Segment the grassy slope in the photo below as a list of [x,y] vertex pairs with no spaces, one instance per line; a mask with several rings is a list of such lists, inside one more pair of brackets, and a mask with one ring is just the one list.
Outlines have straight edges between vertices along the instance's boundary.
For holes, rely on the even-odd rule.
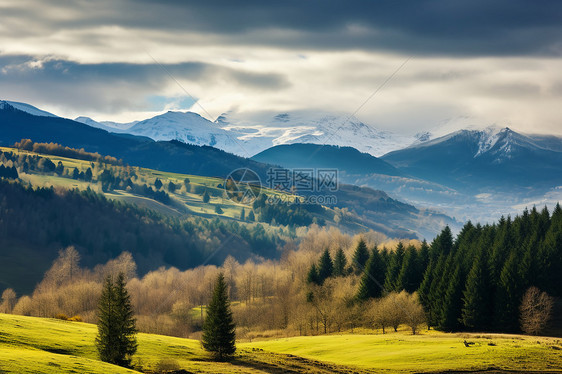
[[[449,370],[476,371],[490,369],[538,371],[545,370],[562,370],[561,343],[559,339],[516,336],[512,335],[485,335],[451,334],[432,332],[426,335],[413,336],[407,333],[400,332],[383,335],[338,335],[307,337],[298,337],[253,343],[253,346],[269,351],[292,354],[304,357],[331,362],[337,364],[350,365],[392,372],[436,372]],[[465,340],[471,344],[469,348],[464,345]]]
[[[512,336],[494,336],[489,338],[437,333],[419,336],[412,336],[402,332],[388,335],[337,335],[310,337],[301,337],[239,344],[239,356],[231,363],[215,363],[208,360],[198,341],[150,334],[138,334],[139,350],[133,362],[141,364],[146,371],[154,370],[160,360],[173,360],[182,368],[190,372],[209,373],[343,373],[353,371],[357,373],[375,372],[437,372],[447,370],[480,370],[490,368],[552,372],[562,368],[562,356],[560,352],[560,341],[555,339]],[[97,331],[95,325],[47,319],[0,314],[0,373],[65,373],[78,372],[101,373],[124,373],[132,371],[98,362],[93,342]],[[468,348],[463,345],[464,339],[475,344]],[[260,347],[264,352],[256,351]]]
[[[115,191],[104,194],[109,198],[133,203],[159,212],[165,215],[179,216],[188,212],[192,214],[199,215],[206,217],[221,216],[225,218],[239,219],[241,211],[245,209],[247,215],[251,207],[221,197],[223,193],[223,188],[217,186],[224,183],[224,179],[219,178],[198,176],[159,171],[145,168],[133,167],[142,182],[152,186],[157,177],[164,183],[164,191],[168,192],[166,188],[170,181],[181,186],[185,178],[189,178],[191,185],[205,187],[211,196],[209,203],[203,203],[201,195],[188,192],[182,192],[170,193],[174,203],[170,207],[146,197],[131,194],[125,191]],[[20,178],[35,186],[48,187],[76,188],[85,190],[88,186],[97,191],[102,193],[100,185],[53,175],[33,172],[29,174],[20,173]],[[81,160],[50,155],[37,154],[42,157],[48,157],[55,164],[61,161],[65,169],[72,171],[75,167],[84,172],[91,165],[90,161]],[[36,153],[7,147],[0,147],[2,151],[35,155]],[[269,195],[284,195],[284,193],[264,188],[262,191]],[[224,213],[219,216],[215,211],[215,205],[220,205]]]

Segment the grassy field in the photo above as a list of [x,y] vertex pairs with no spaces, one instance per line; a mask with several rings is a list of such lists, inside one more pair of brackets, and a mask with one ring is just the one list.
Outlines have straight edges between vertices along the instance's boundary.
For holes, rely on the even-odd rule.
[[[435,333],[413,336],[405,332],[382,335],[334,335],[311,337],[300,337],[238,344],[238,354],[232,363],[217,363],[211,362],[198,341],[157,335],[138,334],[139,350],[132,362],[145,372],[162,372],[165,368],[196,373],[375,373],[400,373],[461,371],[562,372],[562,342],[556,339],[502,335],[464,335]],[[75,322],[0,314],[0,373],[131,373],[136,371],[117,367],[99,361],[93,344],[97,329],[95,325]],[[465,347],[464,340],[471,346]]]

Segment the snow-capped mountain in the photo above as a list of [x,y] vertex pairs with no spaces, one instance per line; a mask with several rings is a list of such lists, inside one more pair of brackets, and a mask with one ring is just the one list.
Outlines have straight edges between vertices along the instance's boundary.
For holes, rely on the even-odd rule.
[[223,114],[217,121],[226,130],[239,132],[244,134],[239,139],[255,154],[273,146],[285,144],[306,143],[323,144],[345,146],[351,146],[362,152],[368,153],[374,156],[380,156],[390,151],[402,148],[415,142],[415,137],[402,136],[378,129],[362,122],[355,117],[343,114],[325,113],[302,111],[297,111],[279,114],[261,113],[245,117],[238,114]]
[[562,184],[562,177],[560,173],[562,162],[562,138],[554,136],[540,136],[520,134],[508,128],[491,127],[484,130],[461,130],[423,143],[415,144],[407,148],[389,153],[382,158],[402,170],[414,176],[453,187],[473,189],[492,186],[510,188],[542,185],[557,186]]
[[0,100],[0,109],[3,109],[5,104],[7,104],[21,111],[37,116],[53,117],[57,117],[57,116],[53,114],[39,109],[29,104],[4,100]]
[[126,130],[126,132],[135,135],[146,136],[156,140],[178,140],[189,144],[202,145],[206,145],[221,149],[233,153],[240,154],[244,152],[240,146],[237,138],[242,135],[232,130],[226,131],[217,124],[210,121],[193,112],[185,112],[169,111],[169,112],[138,122]]
[[361,151],[375,156],[379,156],[393,150],[399,149],[415,142],[426,141],[430,136],[429,132],[411,137],[397,135],[390,132],[379,130],[349,115],[300,111],[280,114],[263,113],[244,115],[229,113],[221,115],[216,121],[212,122],[193,112],[168,111],[169,112],[132,124],[122,124],[107,122],[97,122],[87,117],[77,117],[77,121],[113,132],[124,132],[149,137],[155,140],[178,140],[191,144],[212,146],[241,156],[250,157],[271,147],[284,144],[306,143],[351,146]]

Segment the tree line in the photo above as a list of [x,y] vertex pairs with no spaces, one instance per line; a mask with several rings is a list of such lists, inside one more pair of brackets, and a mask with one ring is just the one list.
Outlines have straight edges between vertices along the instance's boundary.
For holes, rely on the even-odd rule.
[[103,156],[96,152],[94,153],[85,151],[84,149],[75,149],[55,143],[46,143],[34,142],[30,139],[22,139],[21,141],[14,144],[14,147],[20,149],[38,153],[71,158],[89,161],[94,161],[117,165],[122,165],[123,162],[111,156]]
[[441,330],[450,331],[466,330],[479,331],[521,332],[520,310],[525,292],[531,287],[535,287],[543,292],[556,297],[562,296],[562,208],[557,204],[551,215],[546,207],[540,212],[535,208],[514,218],[501,218],[498,223],[491,225],[474,225],[469,221],[453,241],[450,230],[444,230],[432,243],[429,255],[429,264],[425,271],[423,280],[419,290],[420,299],[426,309],[429,324]]

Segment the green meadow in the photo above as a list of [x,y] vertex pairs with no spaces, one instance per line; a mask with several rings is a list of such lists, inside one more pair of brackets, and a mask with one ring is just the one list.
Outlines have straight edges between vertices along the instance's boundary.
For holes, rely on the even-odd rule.
[[421,335],[412,336],[406,330],[388,334],[351,334],[298,337],[252,342],[242,342],[238,344],[238,353],[231,363],[213,363],[196,340],[141,333],[138,337],[138,351],[133,360],[136,370],[129,370],[98,361],[94,341],[97,330],[95,325],[51,319],[0,314],[0,373],[131,373],[141,371],[152,373],[183,370],[195,373],[344,373],[348,372],[365,373],[379,372],[398,373],[462,371],[469,372],[492,370],[515,372],[531,371],[536,372],[562,372],[562,340],[554,338],[485,334],[450,334],[434,332],[425,332]]

